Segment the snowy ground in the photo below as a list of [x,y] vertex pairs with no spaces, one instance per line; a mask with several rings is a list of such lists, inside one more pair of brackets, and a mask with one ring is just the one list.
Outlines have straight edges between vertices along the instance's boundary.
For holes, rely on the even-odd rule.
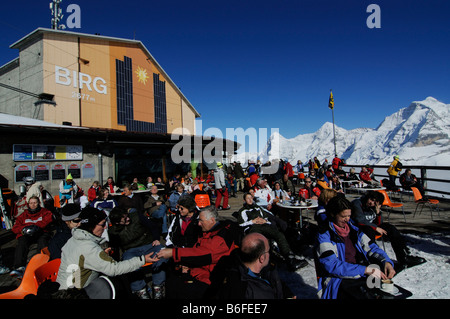
[[[450,299],[450,234],[436,233],[432,235],[423,235],[405,234],[410,249],[413,255],[420,256],[426,259],[426,263],[402,271],[394,277],[394,283],[412,292],[413,296],[409,299]],[[316,275],[314,265],[312,258],[307,258],[310,265],[294,273],[280,272],[281,278],[288,284],[292,291],[296,294],[298,299],[316,299],[317,286]],[[395,260],[395,255],[389,242],[385,242],[386,250],[391,259]]]

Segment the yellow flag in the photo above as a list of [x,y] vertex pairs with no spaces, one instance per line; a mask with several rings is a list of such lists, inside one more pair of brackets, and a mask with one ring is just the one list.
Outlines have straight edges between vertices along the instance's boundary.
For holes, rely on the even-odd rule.
[[334,100],[333,95],[331,90],[330,89],[330,94],[328,107],[331,109],[335,108],[334,107]]

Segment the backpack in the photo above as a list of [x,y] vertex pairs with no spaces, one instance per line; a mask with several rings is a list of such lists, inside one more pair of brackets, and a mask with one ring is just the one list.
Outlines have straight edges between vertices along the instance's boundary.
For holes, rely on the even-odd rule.
[[385,178],[386,179],[382,179],[382,184],[386,189],[386,190],[390,191],[388,190],[394,191],[398,190],[398,187],[397,186],[392,184],[390,180]]

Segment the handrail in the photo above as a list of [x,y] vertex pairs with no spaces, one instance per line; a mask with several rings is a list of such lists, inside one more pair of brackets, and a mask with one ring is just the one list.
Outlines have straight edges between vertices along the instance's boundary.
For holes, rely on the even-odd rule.
[[[403,173],[406,168],[408,168],[416,170],[420,170],[420,177],[418,176],[416,177],[420,178],[423,183],[424,190],[428,193],[429,192],[446,195],[450,195],[450,179],[446,180],[437,178],[431,178],[427,177],[427,171],[436,170],[446,171],[450,171],[450,166],[436,166],[414,165],[405,165],[401,168]],[[427,188],[427,182],[435,182],[448,184],[446,188],[449,191],[439,189]],[[344,171],[348,172],[350,168],[361,168],[367,165],[347,164],[347,163],[342,167]],[[380,174],[374,172],[374,176],[378,178],[378,179],[389,178],[388,174]],[[381,169],[384,168],[388,169],[389,165],[372,165],[368,164],[373,168],[377,168]]]

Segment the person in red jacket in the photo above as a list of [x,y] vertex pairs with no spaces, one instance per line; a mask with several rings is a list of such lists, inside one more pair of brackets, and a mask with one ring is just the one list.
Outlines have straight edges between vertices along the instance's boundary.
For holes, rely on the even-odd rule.
[[100,189],[100,182],[95,180],[88,190],[88,200],[90,203],[92,202],[98,197]]
[[320,189],[319,188],[314,186],[312,181],[310,177],[306,177],[304,181],[305,181],[305,183],[304,187],[300,188],[299,192],[299,196],[305,199],[313,199],[317,200],[321,193]]
[[333,170],[337,170],[342,164],[342,159],[340,159],[337,155],[336,153],[335,156],[332,161],[332,168]]
[[361,168],[361,172],[359,174],[361,180],[365,183],[371,187],[380,187],[381,185],[379,182],[372,179],[373,169],[369,165],[365,165],[367,166]]
[[37,196],[33,196],[28,199],[28,207],[16,220],[12,230],[16,235],[17,243],[14,260],[14,270],[9,274],[12,276],[23,277],[25,269],[29,248],[33,243],[37,243],[37,249],[38,251],[47,246],[51,236],[48,227],[53,220],[53,216],[50,210],[41,207],[39,199]]
[[284,172],[288,175],[289,180],[293,181],[293,179],[294,173],[292,164],[287,160],[285,162]]
[[228,220],[218,220],[218,212],[214,206],[209,206],[204,208],[200,211],[198,224],[202,228],[203,234],[193,247],[178,247],[162,249],[157,255],[158,258],[172,258],[174,262],[182,266],[182,274],[176,274],[168,275],[166,282],[166,298],[171,299],[196,299],[203,298],[205,293],[211,284],[211,280],[210,275],[221,258],[228,255],[235,249],[240,231],[236,223]]

